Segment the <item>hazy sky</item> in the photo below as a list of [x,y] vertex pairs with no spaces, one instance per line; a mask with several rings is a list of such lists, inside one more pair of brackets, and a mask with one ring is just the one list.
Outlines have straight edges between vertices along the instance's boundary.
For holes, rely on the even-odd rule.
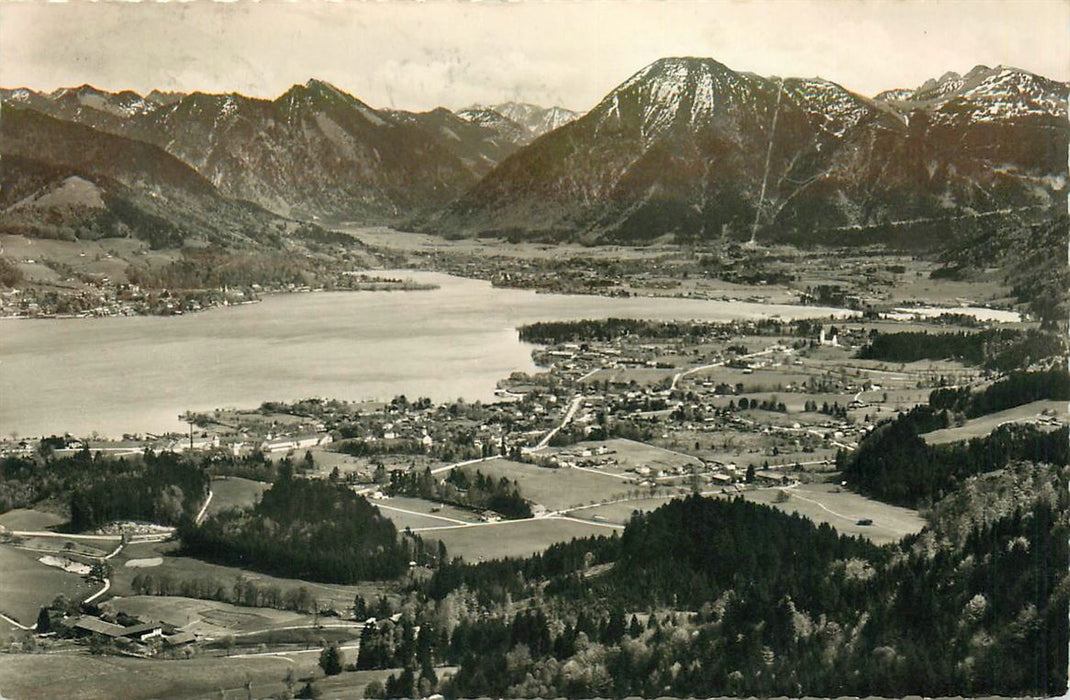
[[868,96],[891,87],[912,87],[948,71],[965,72],[978,63],[1012,65],[1060,80],[1070,79],[1070,0],[891,0],[664,1],[632,0],[628,2],[524,0],[517,2],[364,2],[218,3],[201,0],[179,3],[0,2],[0,85],[50,89],[87,82],[106,89],[210,91],[273,97],[310,77],[324,78],[376,107],[426,109],[440,105],[452,108],[515,99],[585,110],[630,75],[660,56],[711,56],[732,68],[767,75],[808,77],[818,75]]

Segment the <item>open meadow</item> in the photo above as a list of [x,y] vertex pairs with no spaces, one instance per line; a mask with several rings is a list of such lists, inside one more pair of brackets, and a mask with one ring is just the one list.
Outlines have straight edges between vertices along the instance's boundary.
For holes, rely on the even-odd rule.
[[0,545],[0,612],[27,626],[34,625],[41,607],[52,602],[58,595],[64,595],[73,600],[80,600],[101,587],[87,582],[81,576],[48,566],[38,561],[39,554],[17,549],[8,545]]
[[446,526],[480,522],[480,515],[473,511],[446,504],[418,498],[394,496],[383,500],[371,500],[372,504],[378,508],[383,516],[391,520],[399,531],[409,527],[415,529]]
[[[810,483],[784,488],[764,488],[745,491],[743,495],[747,500],[772,506],[788,513],[796,512],[818,523],[826,523],[844,534],[861,536],[877,544],[883,544],[896,541],[906,535],[918,532],[924,527],[925,521],[916,511],[880,502],[828,483]],[[873,521],[868,526],[859,523],[866,519]],[[781,494],[787,494],[786,500]]]
[[238,477],[214,478],[211,483],[212,499],[206,510],[206,515],[210,516],[232,508],[243,508],[251,506],[257,502],[261,495],[271,485],[266,483]]
[[628,488],[626,481],[630,478],[623,473],[618,475],[608,472],[597,472],[575,468],[552,469],[503,459],[485,462],[479,465],[479,471],[497,479],[502,477],[518,483],[521,496],[552,511],[565,509],[603,500]]
[[[351,606],[355,595],[359,593],[367,597],[377,594],[383,590],[382,584],[366,583],[355,585],[330,584],[277,577],[233,567],[218,565],[188,557],[176,556],[177,542],[159,543],[138,543],[126,546],[111,562],[113,570],[111,595],[130,596],[136,594],[131,585],[135,575],[150,575],[157,580],[168,579],[177,584],[185,580],[210,580],[226,588],[231,588],[239,576],[261,588],[277,586],[284,597],[291,590],[306,588],[321,607],[332,607],[341,611]],[[140,564],[131,566],[129,562]]]
[[1044,425],[1053,430],[1067,424],[1067,403],[1062,401],[1040,400],[968,420],[961,426],[951,427],[926,433],[921,436],[928,444],[943,444],[985,436],[1001,425],[1008,423],[1019,423],[1034,422],[1043,417],[1051,422],[1041,424],[1042,430]]
[[471,563],[498,558],[527,556],[544,550],[553,544],[591,535],[610,535],[616,529],[602,525],[554,518],[535,518],[467,526],[459,526],[420,532],[425,540],[438,540],[445,543],[450,557],[459,556]]
[[[317,664],[319,648],[284,654],[213,656],[198,656],[182,660],[145,659],[117,656],[96,657],[85,654],[0,654],[0,696],[22,700],[96,700],[121,697],[125,700],[207,698],[232,700],[271,697],[286,691],[284,680],[289,670],[301,682],[295,690],[300,690],[304,678],[313,678],[326,697],[346,700],[363,697],[364,687],[373,680],[383,681],[393,670],[346,672],[326,680]],[[343,649],[345,663],[352,663],[355,657],[355,649]]]
[[34,509],[18,508],[0,514],[0,527],[10,530],[32,531],[47,530],[63,524],[67,520],[56,514]]
[[678,495],[670,495],[631,499],[607,504],[581,508],[569,512],[568,515],[575,518],[594,522],[621,525],[626,525],[635,511],[648,512],[655,510],[672,500],[679,497]]
[[[241,636],[273,630],[312,627],[317,619],[307,614],[269,608],[238,606],[222,602],[174,596],[131,596],[113,598],[102,606],[111,611],[120,612],[143,619],[165,622],[198,635],[216,638],[226,635]],[[321,622],[325,625],[341,626],[352,629],[354,624],[330,618],[324,618]]]

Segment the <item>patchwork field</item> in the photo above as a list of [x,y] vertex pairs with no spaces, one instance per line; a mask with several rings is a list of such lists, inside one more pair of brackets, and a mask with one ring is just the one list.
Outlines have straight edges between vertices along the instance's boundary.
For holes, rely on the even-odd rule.
[[1049,415],[1058,423],[1047,425],[1053,430],[1067,424],[1067,402],[1043,400],[1026,404],[966,421],[964,425],[930,432],[921,436],[928,444],[941,444],[971,439],[987,435],[1004,423],[1030,422],[1040,417],[1043,411],[1050,411]]
[[0,545],[0,612],[25,625],[34,625],[41,607],[49,603],[62,593],[72,600],[80,600],[100,587],[86,582],[80,576],[65,572],[59,568],[47,566],[37,561],[38,554],[19,550],[6,545]]

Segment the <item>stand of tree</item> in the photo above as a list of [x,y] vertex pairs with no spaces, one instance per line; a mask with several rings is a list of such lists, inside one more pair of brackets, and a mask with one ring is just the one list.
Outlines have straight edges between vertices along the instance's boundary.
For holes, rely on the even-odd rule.
[[179,532],[185,554],[222,564],[238,566],[286,577],[337,583],[396,578],[406,570],[409,561],[427,562],[439,553],[436,547],[429,552],[420,538],[410,535],[399,537],[394,525],[365,500],[346,487],[329,481],[296,478],[284,468],[278,479],[254,507],[243,510],[232,509],[212,516],[199,526],[188,524]]
[[91,529],[115,520],[143,520],[175,525],[194,516],[206,497],[210,477],[195,463],[187,458],[169,452],[156,455],[151,452],[131,457],[108,457],[85,450],[60,458],[52,456],[51,443],[44,442],[38,457],[7,457],[0,461],[0,512],[18,507],[26,507],[48,498],[65,500],[70,506],[69,530],[76,531]]
[[518,519],[532,517],[531,505],[521,496],[518,484],[503,477],[497,480],[476,470],[474,475],[462,468],[452,469],[444,480],[438,482],[427,467],[423,472],[395,470],[391,472],[389,489],[392,494],[416,497],[478,510],[492,510],[508,518]]
[[858,351],[857,358],[905,363],[926,359],[935,360],[950,359],[999,371],[1007,371],[1024,368],[1033,362],[1063,354],[1065,345],[1057,334],[1035,330],[1024,332],[1012,329],[990,329],[976,332],[940,333],[916,332],[877,333],[871,336],[870,342]]
[[961,442],[935,445],[929,445],[917,434],[931,428],[932,423],[919,423],[916,410],[880,425],[864,439],[857,450],[849,454],[841,451],[837,455],[837,465],[852,488],[882,501],[913,508],[927,508],[950,492],[967,477],[999,469],[1016,460],[1027,460],[1065,466],[1068,459],[1068,432],[1066,428],[1053,431],[1043,431],[1032,425],[1002,425],[989,435]]
[[688,498],[632,520],[621,538],[592,538],[561,545],[550,557],[445,566],[426,585],[431,596],[449,642],[433,646],[442,661],[460,666],[456,674],[437,689],[448,697],[582,697],[754,695],[1060,695],[1066,689],[1068,596],[1070,591],[1066,542],[1070,532],[1067,468],[1014,463],[997,475],[976,477],[934,509],[930,526],[920,534],[883,547],[835,534],[829,527],[746,502]]
[[788,335],[806,337],[816,334],[821,329],[821,321],[805,319],[794,321],[783,321],[775,319],[761,319],[723,323],[695,321],[667,321],[610,318],[570,321],[538,322],[521,326],[518,330],[521,341],[549,345],[567,342],[610,341],[625,337],[638,337],[654,339],[688,339],[693,340],[721,336],[726,337],[745,335]]
[[967,418],[973,418],[1040,400],[1070,400],[1070,372],[1064,369],[1058,368],[1039,372],[1016,372],[980,391],[971,392],[969,387],[937,389],[930,393],[929,405],[934,408],[963,414]]

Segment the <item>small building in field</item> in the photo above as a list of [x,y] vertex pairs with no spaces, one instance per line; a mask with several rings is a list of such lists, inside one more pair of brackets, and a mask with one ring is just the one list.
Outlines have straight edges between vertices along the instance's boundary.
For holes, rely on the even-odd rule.
[[81,637],[89,637],[96,636],[114,639],[118,639],[124,636],[125,628],[119,625],[107,622],[99,618],[88,615],[82,615],[74,621],[72,628],[76,636]]
[[173,648],[190,644],[196,641],[196,636],[193,632],[183,631],[167,636],[163,636],[162,640],[165,646]]
[[122,636],[126,637],[133,640],[144,642],[155,637],[162,637],[164,633],[164,626],[160,623],[144,623],[123,628]]

